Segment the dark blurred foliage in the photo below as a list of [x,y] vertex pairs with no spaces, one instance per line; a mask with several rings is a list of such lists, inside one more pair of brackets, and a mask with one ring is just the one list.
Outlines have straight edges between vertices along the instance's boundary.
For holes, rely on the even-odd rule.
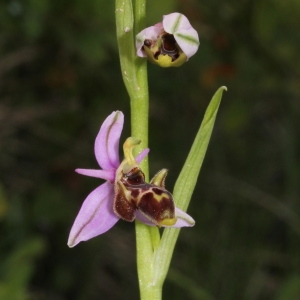
[[[179,11],[187,15],[201,36],[201,44],[198,54],[180,69],[162,69],[149,64],[151,175],[163,167],[170,169],[166,186],[171,190],[183,164],[211,96],[220,85],[227,85],[228,91],[224,95],[210,145],[189,210],[196,221],[195,228],[182,230],[164,290],[164,299],[240,299],[253,300],[260,299],[293,300],[300,299],[300,205],[299,196],[300,168],[299,145],[300,87],[299,24],[300,4],[299,0],[242,0],[208,1],[190,0],[168,1],[150,0],[148,4],[147,25],[159,22],[162,14]],[[60,300],[71,299],[138,299],[138,288],[136,272],[134,226],[123,221],[104,235],[70,249],[66,245],[69,230],[84,198],[94,188],[100,184],[99,180],[77,175],[74,171],[75,167],[98,168],[93,153],[94,139],[104,118],[114,110],[122,110],[127,115],[123,138],[129,135],[129,101],[121,79],[115,35],[114,14],[114,1],[86,0],[2,0],[0,6],[0,229],[0,299]]]

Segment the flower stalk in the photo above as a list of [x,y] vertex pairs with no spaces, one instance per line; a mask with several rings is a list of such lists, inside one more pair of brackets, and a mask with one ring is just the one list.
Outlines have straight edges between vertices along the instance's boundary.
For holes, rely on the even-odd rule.
[[[131,135],[142,140],[141,144],[137,149],[138,151],[148,147],[148,124],[149,102],[148,82],[147,73],[147,61],[136,56],[134,36],[145,26],[146,10],[146,0],[138,0],[134,1],[134,12],[131,0],[116,0],[116,18],[117,36],[122,76],[130,98],[131,114]],[[152,285],[153,269],[153,249],[157,247],[160,238],[158,228],[148,226],[138,221],[135,222],[136,234],[137,256],[137,265],[139,281],[140,295],[142,300],[161,299],[161,286],[157,287]],[[140,166],[144,173],[147,181],[149,178],[149,168],[148,159],[145,159]]]

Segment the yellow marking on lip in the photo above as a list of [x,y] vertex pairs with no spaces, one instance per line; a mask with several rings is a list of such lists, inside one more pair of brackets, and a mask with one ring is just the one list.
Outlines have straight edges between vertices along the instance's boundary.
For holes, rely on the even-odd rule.
[[164,199],[171,200],[169,199],[173,200],[170,197],[170,195],[164,192],[160,195],[157,194],[151,190],[146,190],[148,191],[142,192],[138,195],[137,194],[137,199],[139,203],[141,199],[144,195],[151,194],[154,200],[158,201],[156,202],[160,202]]
[[161,226],[172,226],[177,222],[177,218],[168,218],[164,219],[159,222],[158,223],[159,228]]
[[153,193],[153,196],[156,201],[160,202],[163,200],[161,199],[167,198],[165,199],[170,199],[169,195],[167,193],[163,193],[160,195],[156,195],[158,194]]

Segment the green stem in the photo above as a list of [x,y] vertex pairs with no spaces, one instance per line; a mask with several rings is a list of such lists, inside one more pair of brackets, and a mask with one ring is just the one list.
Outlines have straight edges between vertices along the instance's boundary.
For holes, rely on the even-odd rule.
[[[148,147],[148,129],[149,99],[147,69],[147,60],[137,57],[135,47],[135,35],[145,27],[146,5],[146,0],[134,0],[134,12],[131,0],[116,0],[116,21],[118,45],[120,58],[121,69],[124,82],[130,98],[131,114],[131,135],[142,140],[141,144],[137,148],[138,152]],[[154,273],[153,261],[155,250],[158,246],[160,237],[157,227],[150,227],[140,222],[136,221],[137,264],[141,300],[160,300],[162,287],[161,284],[153,285],[153,271]],[[140,166],[145,174],[147,181],[149,177],[149,166],[147,158],[142,161]]]

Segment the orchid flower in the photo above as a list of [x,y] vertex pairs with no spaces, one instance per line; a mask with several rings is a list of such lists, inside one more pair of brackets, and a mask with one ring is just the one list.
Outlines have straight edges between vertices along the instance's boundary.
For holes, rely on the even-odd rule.
[[[107,231],[115,225],[120,218],[132,222],[135,218],[144,223],[151,226],[168,227],[179,227],[192,226],[196,223],[190,216],[175,206],[171,195],[164,187],[164,182],[166,175],[165,169],[158,173],[149,184],[145,183],[142,171],[139,169],[138,164],[146,157],[149,152],[148,148],[144,149],[138,156],[134,158],[132,152],[133,147],[140,142],[133,138],[128,138],[123,145],[125,159],[120,164],[119,155],[119,141],[123,127],[124,117],[123,112],[117,111],[109,115],[102,125],[95,141],[95,145],[94,149],[97,162],[102,169],[98,170],[90,169],[76,169],[77,173],[88,176],[100,178],[106,181],[90,193],[84,201],[72,227],[69,237],[68,246],[73,247],[82,241],[86,241]],[[153,206],[148,200],[150,193],[158,199]],[[123,212],[125,208],[126,212],[130,209],[130,218]],[[160,216],[157,216],[157,204],[161,212]],[[167,208],[164,206],[167,198]],[[138,191],[140,192],[139,197],[136,196]],[[152,193],[156,190],[157,195]],[[165,194],[166,198],[162,198]]]
[[191,25],[189,21],[183,14],[177,13],[171,13],[171,14],[163,16],[163,21],[141,31],[136,37],[136,41],[137,55],[140,57],[146,57],[153,63],[163,67],[179,67],[198,51],[199,43],[199,39],[198,34],[194,28]]

